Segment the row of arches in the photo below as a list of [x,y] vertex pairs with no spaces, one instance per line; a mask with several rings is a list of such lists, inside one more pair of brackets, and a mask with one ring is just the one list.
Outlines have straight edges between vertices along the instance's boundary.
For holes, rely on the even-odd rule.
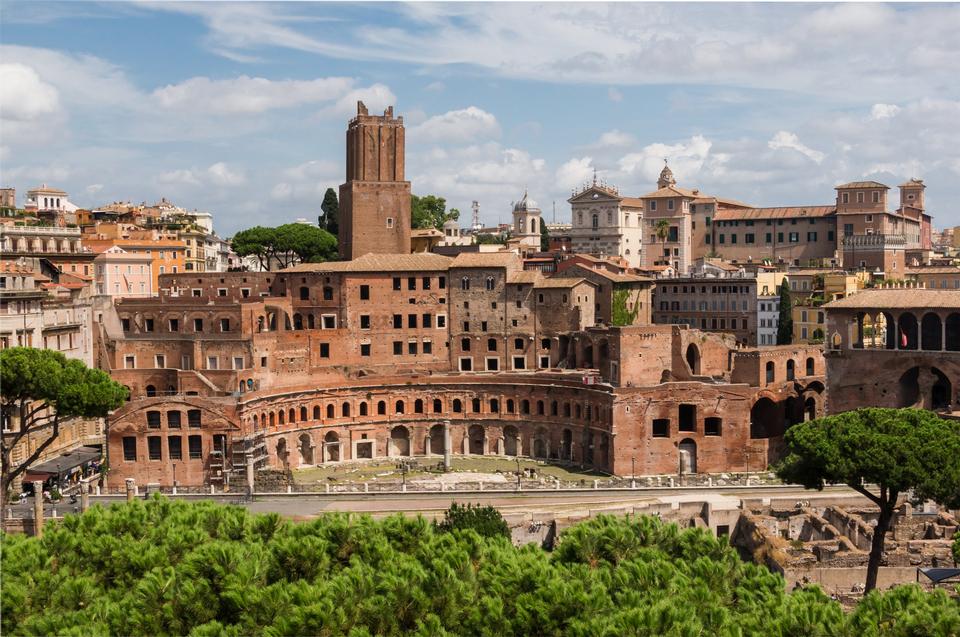
[[[788,381],[792,381],[796,380],[798,373],[798,367],[797,362],[793,359],[786,359],[784,366],[784,375],[782,379],[777,378],[776,363],[773,361],[767,361],[765,365],[765,384],[771,384],[783,380]],[[807,357],[804,363],[803,370],[804,376],[812,376],[816,375],[816,360],[812,357]]]
[[944,315],[934,312],[927,312],[918,317],[912,312],[903,312],[897,315],[887,311],[863,311],[856,314],[855,333],[850,341],[855,349],[873,348],[893,350],[960,351],[960,313],[954,312]]
[[442,456],[447,452],[456,455],[526,456],[557,461],[577,463],[606,470],[612,465],[610,435],[606,432],[566,427],[555,431],[544,426],[516,425],[485,425],[477,423],[445,426],[439,423],[423,423],[415,425],[395,425],[377,438],[367,439],[366,435],[358,439],[340,431],[330,430],[323,432],[300,432],[292,442],[285,436],[278,436],[272,446],[278,466],[286,469],[353,460],[371,459],[381,457]]
[[398,399],[370,401],[362,400],[354,406],[354,402],[350,400],[320,404],[293,406],[255,413],[249,419],[254,428],[267,428],[303,422],[324,422],[334,420],[351,419],[356,417],[425,415],[440,416],[458,415],[483,416],[525,415],[562,418],[579,421],[601,423],[610,422],[611,412],[608,406],[567,401],[474,396],[470,398],[455,398],[446,401],[440,398],[428,399]]

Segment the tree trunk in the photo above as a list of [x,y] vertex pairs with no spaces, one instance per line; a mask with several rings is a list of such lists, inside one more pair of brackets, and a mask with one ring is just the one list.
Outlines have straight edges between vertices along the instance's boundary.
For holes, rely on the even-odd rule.
[[888,531],[893,517],[894,509],[896,505],[896,498],[894,497],[889,500],[882,503],[880,509],[880,514],[877,525],[874,529],[865,585],[865,594],[870,592],[876,588],[877,578],[884,547],[885,537]]

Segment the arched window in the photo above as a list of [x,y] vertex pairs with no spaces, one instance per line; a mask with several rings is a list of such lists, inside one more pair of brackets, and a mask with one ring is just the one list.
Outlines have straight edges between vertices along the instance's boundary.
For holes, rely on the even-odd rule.
[[485,286],[487,290],[493,290],[495,286],[495,281],[493,277],[492,276],[488,276],[485,280]]
[[342,417],[346,418],[350,417],[351,413],[351,407],[349,402],[343,402],[341,408]]
[[379,401],[377,405],[377,414],[380,415],[385,415],[386,413],[386,405],[385,401]]
[[456,413],[461,413],[462,411],[462,403],[460,399],[454,399],[453,404],[453,412]]
[[473,413],[479,413],[481,409],[481,404],[479,398],[473,398],[471,402],[471,409]]
[[462,277],[461,282],[461,289],[464,290],[469,290],[470,288],[470,282],[469,277],[464,276],[466,277]]
[[558,411],[558,402],[556,401],[552,401],[551,404],[550,411],[550,415],[555,416],[557,416],[559,412]]
[[441,413],[442,411],[442,401],[439,399],[434,399],[433,402],[433,413]]
[[299,296],[300,300],[309,300],[309,288],[305,286],[299,287]]
[[313,314],[309,314],[307,315],[308,321],[308,329],[312,329],[311,330],[315,328],[315,318]]
[[488,341],[487,350],[490,351],[497,351],[497,340],[494,338],[489,338]]
[[545,407],[544,403],[541,399],[540,401],[537,401],[537,415],[544,415],[545,413]]
[[329,419],[333,419],[335,416],[335,409],[333,404],[328,404],[326,408],[326,417]]
[[281,425],[286,423],[284,423],[285,417],[284,410],[280,410],[277,415],[278,419],[278,424]]
[[317,405],[313,407],[313,420],[318,421],[321,419],[321,409],[319,405]]
[[766,373],[766,383],[770,383],[774,382],[775,378],[775,366],[773,361],[767,362],[765,367]]
[[523,414],[529,414],[530,412],[530,401],[525,399],[521,401],[521,410]]
[[306,407],[301,405],[300,410],[300,421],[306,421],[308,418],[308,411]]
[[156,387],[153,385],[147,385],[145,389],[146,391],[146,396],[149,397],[155,397],[157,392],[156,391]]
[[490,402],[490,412],[493,413],[499,413],[499,401],[496,399],[491,399]]
[[404,401],[400,400],[398,400],[395,404],[395,413],[399,414],[403,414],[405,408]]
[[815,362],[813,357],[808,357],[806,360],[806,367],[805,372],[807,376],[811,376],[815,374]]
[[515,405],[513,399],[508,399],[506,402],[506,412],[511,414],[514,413]]
[[592,226],[594,229],[598,228],[599,220],[599,215],[597,214],[593,214],[592,217]]
[[295,423],[296,421],[296,413],[294,409],[290,407],[288,414],[288,422],[291,423]]
[[328,301],[333,300],[333,288],[329,286],[323,286],[323,300]]
[[414,406],[414,412],[420,414],[424,413],[424,404],[422,399],[416,399]]
[[275,423],[275,415],[272,411],[269,414],[269,425],[274,427]]
[[791,359],[786,362],[786,380],[790,381],[795,379],[795,362]]
[[367,416],[368,414],[368,406],[366,402],[361,402],[359,406],[359,415],[362,416]]
[[567,403],[564,403],[563,414],[566,418],[571,416],[571,406],[569,402],[565,402]]

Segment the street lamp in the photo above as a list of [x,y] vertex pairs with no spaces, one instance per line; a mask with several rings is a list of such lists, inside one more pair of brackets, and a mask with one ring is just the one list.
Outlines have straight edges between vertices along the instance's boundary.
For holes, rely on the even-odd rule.
[[521,487],[521,465],[519,456],[515,458],[517,465],[517,485],[518,491]]

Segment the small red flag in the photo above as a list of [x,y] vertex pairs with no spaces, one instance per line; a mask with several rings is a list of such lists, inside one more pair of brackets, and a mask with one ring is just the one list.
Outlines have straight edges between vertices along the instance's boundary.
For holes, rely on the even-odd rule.
[[905,331],[901,330],[901,346],[902,348],[906,348],[908,344],[908,339],[907,335]]

